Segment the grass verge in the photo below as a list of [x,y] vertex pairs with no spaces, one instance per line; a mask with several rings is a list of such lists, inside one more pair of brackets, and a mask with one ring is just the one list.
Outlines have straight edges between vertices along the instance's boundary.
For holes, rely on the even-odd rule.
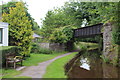
[[65,75],[64,66],[67,62],[75,56],[78,52],[74,52],[71,54],[56,60],[50,64],[47,68],[45,75],[44,74],[43,78],[64,78],[68,77]]
[[2,78],[14,78],[14,76],[20,74],[21,72],[22,71],[17,71],[14,69],[2,69]]
[[76,49],[80,49],[84,47],[88,50],[90,50],[97,49],[99,46],[100,45],[96,43],[86,42],[78,42],[74,43]]
[[26,59],[23,63],[24,66],[29,66],[38,65],[38,63],[42,62],[55,58],[55,57],[66,53],[68,52],[59,52],[61,53],[57,52],[59,53],[47,54],[31,54],[31,57]]

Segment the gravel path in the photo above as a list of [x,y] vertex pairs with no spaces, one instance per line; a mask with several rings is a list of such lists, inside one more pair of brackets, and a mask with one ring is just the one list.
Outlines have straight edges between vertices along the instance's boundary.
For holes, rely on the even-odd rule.
[[[15,77],[21,76],[25,76],[33,78],[43,78],[41,77],[45,74],[47,66],[54,61],[55,61],[55,60],[68,55],[72,53],[71,51],[70,53],[68,53],[58,56],[53,59],[40,63],[36,66],[32,66],[28,67],[27,68],[23,70],[21,74]],[[31,62],[31,64],[32,64],[32,63]]]

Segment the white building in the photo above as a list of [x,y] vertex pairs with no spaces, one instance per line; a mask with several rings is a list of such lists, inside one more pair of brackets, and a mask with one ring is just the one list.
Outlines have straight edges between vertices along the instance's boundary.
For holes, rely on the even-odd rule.
[[0,46],[8,46],[8,23],[2,22],[0,22]]

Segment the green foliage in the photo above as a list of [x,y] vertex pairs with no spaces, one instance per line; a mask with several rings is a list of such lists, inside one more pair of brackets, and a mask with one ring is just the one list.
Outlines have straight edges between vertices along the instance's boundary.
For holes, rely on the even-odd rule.
[[96,43],[84,42],[75,42],[74,44],[76,49],[84,51],[97,49],[99,45]]
[[44,54],[50,54],[54,53],[52,50],[40,47],[38,43],[33,43],[32,46],[31,53]]
[[114,23],[115,27],[113,30],[112,37],[113,35],[113,40],[115,44],[120,45],[120,18],[119,20],[120,16],[119,13],[120,15],[120,2],[118,2],[116,14],[115,18],[117,19],[115,19],[116,21],[115,25]]
[[114,57],[112,61],[110,62],[115,66],[119,66],[119,61],[118,57]]
[[40,48],[38,44],[36,43],[32,43],[31,53],[38,53]]
[[75,29],[71,26],[66,26],[68,27],[64,27],[62,31],[66,36],[68,42],[69,41],[73,38],[73,29]]
[[40,28],[38,24],[37,25],[37,21],[36,23],[33,19],[31,22],[33,23],[32,28],[32,29],[34,32],[35,33],[39,35],[40,35]]
[[61,43],[66,43],[72,39],[73,35],[73,29],[69,26],[65,27],[67,26],[59,28],[56,28],[50,36],[50,39],[48,39],[52,42]]
[[97,9],[93,11],[94,13],[99,14],[101,18],[103,23],[109,23],[109,22],[113,24],[114,26],[112,34],[113,37],[112,37],[115,44],[116,44],[120,45],[120,19],[119,21],[120,14],[119,16],[120,10],[120,2],[103,2],[105,3],[101,2],[99,3],[95,3],[95,5]]
[[3,4],[2,7],[2,13],[5,13],[9,14],[10,12],[10,7],[16,7],[16,3],[18,2],[8,2],[7,4]]
[[[7,69],[2,69],[2,78],[10,78],[14,78],[15,75],[19,75],[21,72],[22,71],[17,71],[14,69],[9,69],[5,70]],[[12,79],[10,79],[10,80],[11,80]]]
[[37,53],[42,54],[52,54],[54,52],[52,50],[40,47],[39,50],[39,52]]
[[76,44],[76,47],[77,45],[81,52],[82,51],[87,51],[88,50],[87,47],[90,46],[85,43],[80,42]]
[[[85,18],[87,20],[86,25],[93,25],[99,23],[106,23],[110,22],[116,24],[114,25],[118,27],[113,28],[115,29],[113,32],[113,37],[114,43],[119,45],[120,43],[120,23],[119,23],[120,21],[119,16],[120,18],[119,12],[120,14],[120,2],[98,2],[100,3],[96,2],[92,3],[94,2],[86,2],[88,3],[84,2],[78,2],[80,1],[74,2],[73,0],[73,2],[66,4],[70,6],[69,8],[75,9],[74,10],[74,12],[78,12],[77,11],[80,13],[83,12],[83,14],[79,14],[82,16],[78,19],[82,19],[83,22]],[[95,38],[89,38],[85,39],[82,39],[82,41],[92,41],[94,40],[99,42],[99,40],[100,39],[99,38],[93,39]],[[98,39],[97,41],[96,39]]]
[[50,39],[49,37],[50,42],[53,42],[58,43],[56,42],[61,43],[63,42],[64,43],[67,41],[66,36],[62,31],[62,30],[58,28],[57,30],[56,28],[50,36]]
[[2,18],[3,16],[2,21],[4,22],[8,22],[9,24],[9,41],[10,45],[11,45],[19,46],[20,48],[20,52],[21,50],[20,54],[23,55],[28,55],[30,53],[31,47],[32,33],[33,33],[32,30],[31,25],[32,27],[31,23],[32,22],[28,20],[30,19],[26,16],[26,11],[24,3],[20,2],[17,2],[16,5],[16,7],[12,7],[8,9],[10,9],[9,14],[5,13],[3,13]]
[[2,20],[2,5],[0,5],[0,23]]
[[[36,23],[32,17],[31,17],[30,13],[28,13],[27,9],[28,11],[27,6],[26,8],[27,5],[26,4],[25,2],[24,5],[26,5],[26,6],[24,6],[26,15],[27,16],[29,21],[31,21],[30,24],[32,25],[32,29],[35,33],[40,34],[39,30],[40,32],[39,24],[38,26],[37,21]],[[16,7],[16,3],[19,3],[16,1],[11,1],[13,2],[9,2],[6,4],[1,5],[2,7],[2,13],[5,13],[10,14],[10,8],[12,8]]]
[[48,13],[46,15],[45,20],[43,20],[43,25],[41,31],[41,35],[47,39],[45,40],[49,40],[51,42],[65,43],[70,40],[73,34],[72,29],[72,28],[76,27],[73,21],[76,19],[73,20],[73,16],[71,14],[71,16],[62,9],[55,9],[52,11],[48,11]]
[[114,43],[120,45],[120,26],[116,26],[118,27],[114,28],[112,34]]
[[[74,17],[73,22],[77,24],[76,26],[78,27],[82,27],[81,26],[83,23],[86,27],[86,25],[91,25],[96,24],[101,22],[101,19],[99,14],[96,14],[94,10],[96,10],[96,5],[95,7],[96,2],[92,3],[93,2],[83,2],[77,1],[73,1],[71,2],[69,4],[69,2],[65,4],[65,11],[67,11],[67,14],[70,14]],[[86,21],[86,22],[83,21],[87,20]]]
[[110,63],[110,59],[106,57],[103,55],[100,56],[103,61],[103,62],[108,63]]
[[85,37],[81,38],[75,38],[76,41],[84,42],[88,42],[99,43],[100,41],[101,39],[102,41],[102,36],[101,35],[97,35],[92,37],[89,37],[85,38],[87,37],[83,38]]
[[[51,42],[65,43],[71,40],[71,38],[73,34],[72,33],[72,29],[69,28],[78,28],[82,26],[84,23],[85,27],[86,25],[90,25],[94,24],[99,23],[102,21],[102,18],[100,18],[100,14],[98,14],[94,11],[95,12],[89,12],[97,9],[96,3],[86,3],[78,1],[77,2],[71,1],[73,2],[66,2],[64,6],[61,8],[55,9],[51,11],[47,11],[49,12],[46,14],[45,20],[43,20],[43,25],[41,31],[41,35]],[[67,27],[65,29],[65,26],[69,26]],[[66,33],[63,32],[66,31]],[[86,19],[86,23],[85,21]]]
[[87,46],[81,45],[80,48],[81,51],[87,51]]

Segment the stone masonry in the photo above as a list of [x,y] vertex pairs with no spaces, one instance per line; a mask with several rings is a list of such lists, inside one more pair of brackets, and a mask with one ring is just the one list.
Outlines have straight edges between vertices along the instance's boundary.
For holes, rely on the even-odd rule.
[[112,31],[113,25],[110,23],[108,23],[104,25],[103,28],[104,29],[103,34],[103,55],[110,60],[114,60],[112,59],[117,58],[117,54],[116,53],[113,45],[112,44]]

